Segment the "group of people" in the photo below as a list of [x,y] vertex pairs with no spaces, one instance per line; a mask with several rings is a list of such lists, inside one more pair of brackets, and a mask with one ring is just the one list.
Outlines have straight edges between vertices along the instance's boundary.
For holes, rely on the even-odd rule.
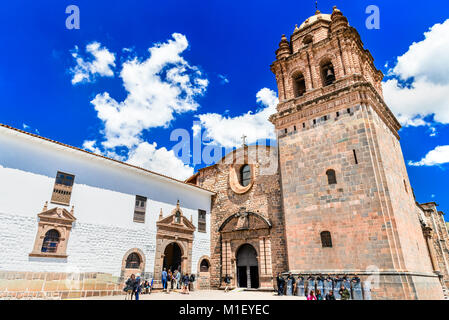
[[151,279],[151,283],[147,280],[142,281],[142,280],[139,273],[137,275],[131,274],[131,275],[125,283],[125,287],[124,290],[126,293],[125,299],[129,299],[132,300],[135,296],[135,300],[139,300],[140,293],[144,294],[148,294],[152,292],[151,291],[153,284],[153,279]]
[[163,290],[168,293],[172,290],[182,289],[181,293],[185,294],[189,294],[190,290],[193,288],[193,284],[195,280],[195,276],[191,273],[190,275],[186,273],[182,274],[180,271],[176,270],[172,272],[169,268],[168,273],[165,267],[162,272],[161,280],[162,282]]
[[351,279],[348,275],[331,277],[330,275],[325,276],[321,275],[308,275],[306,280],[301,273],[296,279],[290,272],[285,279],[279,272],[277,278],[277,288],[279,296],[288,295],[306,296],[308,300],[364,300],[362,299],[369,300],[369,297],[364,297],[364,293],[362,287],[360,278],[355,274]]

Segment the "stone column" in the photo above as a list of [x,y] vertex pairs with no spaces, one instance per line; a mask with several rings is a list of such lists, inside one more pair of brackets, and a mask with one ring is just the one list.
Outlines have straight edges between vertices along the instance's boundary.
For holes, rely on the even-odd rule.
[[427,227],[422,227],[424,236],[425,237],[429,253],[434,272],[439,273],[440,273],[439,266],[438,268],[438,263],[432,241],[432,237],[431,232],[432,234],[432,228],[425,226]]

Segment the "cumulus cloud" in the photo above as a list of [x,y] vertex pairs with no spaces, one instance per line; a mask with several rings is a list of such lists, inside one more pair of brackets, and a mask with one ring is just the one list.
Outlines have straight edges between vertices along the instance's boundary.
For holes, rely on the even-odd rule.
[[202,114],[198,116],[202,127],[205,129],[205,138],[210,139],[213,144],[222,146],[226,148],[231,148],[241,144],[241,136],[246,135],[248,143],[254,143],[260,139],[275,139],[274,126],[268,120],[269,116],[275,113],[278,100],[277,95],[274,91],[267,88],[263,88],[257,92],[256,96],[257,102],[263,106],[254,113],[250,111],[244,114],[234,117],[213,113]]
[[199,106],[195,98],[204,94],[208,84],[208,80],[204,78],[198,68],[187,63],[181,55],[188,48],[188,42],[184,35],[176,33],[165,43],[157,44],[149,49],[150,56],[142,61],[136,58],[123,63],[120,75],[123,81],[123,85],[128,93],[127,97],[122,101],[117,101],[107,92],[97,95],[91,102],[94,106],[99,118],[104,122],[105,141],[101,142],[105,148],[113,148],[118,146],[133,147],[141,141],[141,133],[145,130],[157,127],[166,127],[174,118],[174,114],[190,111],[195,111]]
[[86,52],[92,56],[89,59],[82,57],[79,53],[77,45],[72,55],[77,65],[70,70],[73,76],[71,81],[73,85],[82,82],[90,82],[94,80],[97,75],[111,77],[114,75],[112,68],[115,67],[115,55],[106,48],[101,47],[101,44],[97,42],[92,42],[86,46]]
[[446,145],[442,146],[438,146],[434,149],[427,153],[427,155],[419,161],[415,162],[411,161],[410,160],[408,164],[412,166],[430,166],[439,165],[447,163],[449,163],[449,145]]
[[[175,115],[197,110],[199,106],[196,99],[204,94],[208,85],[208,81],[202,74],[198,67],[190,65],[181,55],[188,47],[188,40],[183,34],[175,33],[165,42],[156,44],[148,49],[149,56],[142,58],[135,57],[124,59],[121,65],[120,77],[127,94],[124,100],[118,101],[108,92],[98,93],[91,102],[97,112],[98,118],[103,122],[102,139],[85,141],[83,147],[87,150],[141,166],[180,179],[186,178],[193,173],[193,169],[177,158],[173,151],[169,151],[165,148],[157,148],[157,144],[146,141],[143,135],[153,128],[160,127],[168,127]],[[125,148],[126,154],[122,154]]]
[[441,24],[436,24],[424,33],[424,40],[412,44],[406,53],[398,57],[395,65],[388,74],[391,78],[383,83],[384,96],[387,103],[395,114],[403,126],[416,126],[429,125],[425,118],[432,116],[434,121],[444,124],[449,124],[449,36],[449,19]]
[[127,162],[128,163],[138,166],[166,175],[173,177],[177,177],[181,179],[185,179],[193,174],[193,168],[185,164],[174,154],[173,150],[168,150],[164,147],[158,149],[156,143],[142,142],[130,152]]

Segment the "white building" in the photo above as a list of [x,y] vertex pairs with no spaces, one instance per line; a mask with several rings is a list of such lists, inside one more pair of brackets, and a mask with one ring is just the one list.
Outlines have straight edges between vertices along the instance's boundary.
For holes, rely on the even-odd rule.
[[[0,291],[30,291],[40,283],[31,283],[26,274],[33,274],[34,280],[43,280],[42,291],[64,291],[60,289],[45,288],[49,279],[66,280],[65,276],[55,276],[56,273],[68,273],[85,274],[84,278],[99,278],[94,274],[106,274],[119,281],[130,274],[140,272],[146,277],[154,276],[157,281],[163,268],[181,268],[182,272],[197,274],[199,266],[203,262],[203,272],[210,264],[210,211],[213,192],[143,169],[0,124]],[[100,289],[90,286],[81,279],[75,286],[80,290],[105,290],[112,287],[101,284]],[[11,278],[24,280],[11,282]]]

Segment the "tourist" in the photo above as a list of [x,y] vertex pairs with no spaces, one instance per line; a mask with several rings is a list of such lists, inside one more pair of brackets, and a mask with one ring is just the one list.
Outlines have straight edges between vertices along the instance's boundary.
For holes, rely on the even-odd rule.
[[280,273],[278,273],[277,278],[278,294],[280,296],[282,296],[284,294],[284,290],[285,280]]
[[307,297],[307,300],[317,300],[317,299],[314,293],[314,289],[313,291],[312,289]]
[[349,300],[350,298],[350,294],[347,288],[344,287],[344,285],[341,285],[341,287],[339,291],[340,297],[341,295],[341,300]]
[[135,300],[139,300],[139,295],[141,291],[141,280],[139,272],[136,276],[136,279],[135,279],[133,291],[135,295]]
[[176,279],[176,289],[180,289],[181,287],[181,272],[179,271],[178,270],[175,277]]
[[178,272],[179,274],[178,270],[175,270],[173,274],[173,280],[174,286],[174,290],[178,289]]
[[182,293],[187,294],[189,294],[189,276],[186,274],[185,274],[182,279],[183,285],[183,289]]
[[172,271],[169,269],[167,277],[167,293],[170,293],[170,290],[173,289],[173,282]]
[[224,278],[225,287],[224,291],[225,293],[228,292],[230,284],[231,279],[227,273],[226,276]]
[[317,289],[316,295],[316,299],[319,300],[323,300],[322,293],[321,295],[321,290]]
[[327,295],[326,293],[325,300],[336,300],[334,293],[333,295],[333,290],[330,290],[328,294]]
[[148,294],[149,294],[150,284],[148,280],[145,280],[144,284],[143,285],[143,293]]
[[167,273],[166,268],[163,268],[162,274],[162,278],[161,278],[164,292],[166,289],[167,291],[167,278],[168,274]]
[[194,274],[191,274],[189,278],[189,289],[190,291],[194,291],[194,284],[195,278]]
[[132,300],[133,296],[133,291],[135,279],[135,275],[133,274],[131,274],[131,275],[126,282],[125,285],[124,291],[126,292],[125,300],[127,300],[129,297],[129,300]]

